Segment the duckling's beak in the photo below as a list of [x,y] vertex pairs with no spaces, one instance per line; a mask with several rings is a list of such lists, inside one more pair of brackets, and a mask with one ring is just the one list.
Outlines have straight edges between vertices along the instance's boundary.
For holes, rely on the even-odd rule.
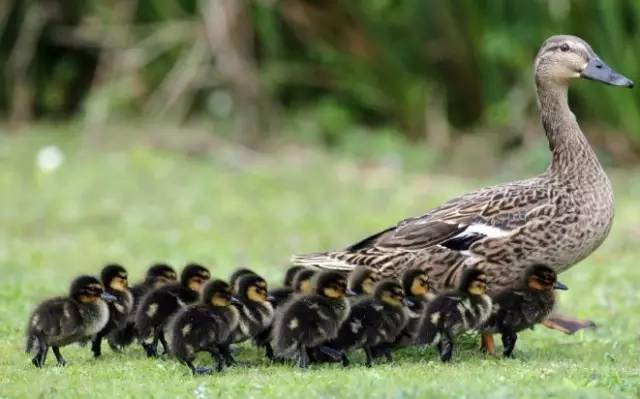
[[581,77],[587,79],[601,82],[615,86],[621,86],[631,88],[634,86],[634,82],[613,70],[613,69],[606,64],[597,56],[593,56],[585,68],[581,73]]
[[266,298],[266,300],[270,302],[274,302],[276,299],[276,297],[272,295],[268,295]]
[[234,296],[233,295],[230,299],[231,303],[237,305],[242,305],[242,303],[239,299]]
[[349,288],[347,288],[345,292],[346,296],[357,296],[358,294],[356,292]]
[[117,297],[107,292],[103,292],[101,295],[101,299],[102,299],[108,302],[113,302],[117,300]]
[[402,302],[404,304],[402,305],[409,306],[413,306],[414,304],[414,302],[410,299],[405,297]]
[[568,290],[568,287],[564,284],[558,281],[556,281],[553,286],[554,289],[559,290]]

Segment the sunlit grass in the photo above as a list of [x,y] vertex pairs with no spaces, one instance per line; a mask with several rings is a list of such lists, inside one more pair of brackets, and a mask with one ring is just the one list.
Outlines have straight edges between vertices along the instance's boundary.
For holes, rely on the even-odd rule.
[[[428,175],[379,164],[363,164],[338,156],[301,148],[239,160],[226,150],[209,157],[193,158],[141,145],[113,146],[103,151],[83,145],[74,137],[60,132],[0,138],[0,397],[281,397],[516,397],[579,396],[583,397],[640,396],[639,342],[640,318],[636,317],[640,300],[637,238],[640,234],[640,214],[637,209],[640,181],[633,173],[614,173],[617,197],[616,223],[609,239],[598,252],[561,277],[571,289],[560,297],[562,311],[595,320],[600,328],[568,337],[540,327],[522,334],[516,350],[517,360],[496,360],[479,354],[473,341],[467,342],[450,365],[439,364],[432,350],[412,349],[399,352],[394,363],[367,368],[360,366],[362,355],[353,356],[355,365],[346,370],[334,364],[300,371],[289,365],[269,365],[253,347],[242,347],[237,357],[247,363],[211,377],[192,378],[184,367],[172,360],[147,360],[139,348],[131,347],[123,354],[115,354],[105,347],[103,359],[94,361],[88,348],[73,346],[62,349],[70,365],[63,369],[55,367],[51,356],[45,369],[36,371],[23,351],[23,330],[30,310],[45,297],[66,293],[70,279],[82,272],[96,273],[106,261],[122,262],[136,281],[151,262],[164,259],[178,267],[191,260],[208,265],[216,276],[226,277],[235,266],[250,266],[276,284],[280,281],[290,254],[344,246],[403,217],[419,214],[449,197],[488,183],[440,175]],[[66,157],[61,168],[46,174],[35,168],[36,151],[50,143],[59,145]]]

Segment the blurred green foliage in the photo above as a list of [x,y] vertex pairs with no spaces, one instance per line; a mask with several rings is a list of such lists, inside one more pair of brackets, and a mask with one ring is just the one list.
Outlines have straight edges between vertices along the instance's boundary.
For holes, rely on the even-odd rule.
[[[321,128],[318,132],[327,143],[338,141],[348,125],[385,126],[413,138],[432,137],[442,119],[457,132],[479,126],[500,127],[518,132],[535,113],[531,63],[542,41],[552,34],[571,33],[584,37],[611,66],[633,79],[640,77],[640,2],[633,0],[588,1],[578,0],[453,0],[208,0],[120,0],[106,3],[98,0],[6,0],[0,8],[0,60],[0,75],[0,111],[21,114],[16,99],[22,91],[32,92],[31,117],[71,117],[81,113],[118,115],[179,114],[182,120],[200,115],[223,119],[238,113],[239,103],[254,103],[264,113],[286,115],[308,109]],[[632,141],[640,142],[640,91],[613,90],[597,84],[576,84],[573,106],[581,118],[601,121],[626,133]],[[239,65],[237,77],[223,65]],[[187,88],[170,86],[183,79]],[[181,73],[193,65],[195,73]],[[29,32],[35,37],[30,51]],[[250,85],[254,70],[257,84]],[[15,82],[24,81],[22,90]],[[197,45],[204,36],[203,47]]]

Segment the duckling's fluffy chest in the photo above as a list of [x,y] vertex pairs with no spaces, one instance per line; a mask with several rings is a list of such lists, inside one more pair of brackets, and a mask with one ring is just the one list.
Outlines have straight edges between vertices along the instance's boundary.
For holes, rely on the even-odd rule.
[[84,335],[89,336],[95,335],[105,327],[109,319],[109,311],[107,303],[102,300],[99,300],[94,303],[81,306],[79,310],[83,320],[83,330]]

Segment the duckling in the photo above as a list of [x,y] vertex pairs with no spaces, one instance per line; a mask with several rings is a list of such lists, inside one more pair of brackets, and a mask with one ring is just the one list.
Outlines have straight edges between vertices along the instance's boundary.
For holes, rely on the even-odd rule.
[[287,269],[283,281],[283,286],[286,287],[293,287],[293,282],[296,275],[299,271],[306,269],[306,267],[302,266],[292,266]]
[[305,268],[296,273],[292,283],[292,286],[295,292],[303,295],[307,295],[311,294],[315,292],[314,280],[317,276],[318,272],[317,270]]
[[491,298],[486,294],[487,284],[486,274],[481,270],[473,268],[465,271],[462,275],[456,290],[440,294],[427,306],[419,333],[418,342],[429,345],[438,345],[441,360],[445,362],[450,361],[453,353],[455,336],[463,332],[478,328],[487,320],[491,313],[492,303]]
[[[513,352],[517,339],[517,333],[544,321],[551,313],[555,304],[555,296],[554,289],[566,290],[567,286],[558,281],[556,272],[546,265],[536,264],[526,269],[523,280],[516,289],[507,289],[497,294],[492,298],[493,306],[491,315],[481,328],[485,336],[486,349],[493,354],[492,333],[501,333],[504,357],[513,357]],[[488,333],[490,338],[486,338]]]
[[375,284],[377,283],[379,279],[374,269],[364,266],[358,266],[348,275],[348,294],[352,296],[371,295],[373,294]]
[[171,352],[195,374],[209,373],[212,369],[201,367],[195,367],[192,363],[198,352],[204,351],[209,352],[216,361],[215,369],[221,372],[224,366],[224,358],[222,353],[221,346],[226,345],[237,328],[239,319],[238,309],[232,305],[233,300],[233,294],[231,286],[222,280],[211,280],[204,288],[202,298],[199,303],[191,305],[179,311],[173,319],[169,327],[171,334]]
[[[156,357],[158,341],[163,345],[164,353],[167,353],[168,347],[164,333],[167,322],[174,313],[182,307],[197,301],[205,283],[210,277],[209,269],[197,264],[189,264],[182,270],[180,282],[166,285],[151,291],[143,298],[136,314],[136,326],[138,338],[149,357]],[[145,341],[151,337],[151,344]]]
[[77,342],[85,342],[104,328],[109,319],[109,309],[106,301],[110,301],[115,299],[112,295],[104,291],[103,287],[99,280],[92,276],[83,275],[75,279],[70,286],[69,296],[53,298],[42,302],[34,311],[30,317],[26,335],[26,353],[36,353],[31,362],[38,368],[44,367],[49,347],[51,347],[56,358],[58,366],[66,366],[66,361],[60,352],[60,347]]
[[120,351],[132,343],[136,336],[135,317],[137,309],[143,296],[151,290],[170,283],[177,281],[177,275],[174,269],[169,265],[162,263],[157,263],[150,266],[143,281],[130,287],[129,290],[133,298],[133,304],[127,322],[123,327],[118,329],[107,336],[108,343],[112,350],[116,351]]
[[299,367],[304,368],[308,367],[310,360],[308,350],[336,337],[340,326],[349,313],[349,303],[345,297],[347,286],[346,279],[342,273],[334,271],[321,271],[314,279],[314,293],[295,297],[284,306],[281,312],[277,312],[274,324],[274,338],[272,343],[275,354],[281,358],[297,358]]
[[[231,336],[230,343],[239,343],[253,337],[255,345],[266,348],[267,358],[272,351],[269,342],[263,340],[262,334],[269,329],[273,321],[274,311],[272,304],[268,301],[267,284],[265,280],[260,276],[256,274],[245,274],[238,279],[236,297],[238,301],[235,305],[238,308],[240,317],[238,325]],[[229,355],[228,351],[225,356],[229,362],[233,363],[233,359]]]
[[[388,279],[379,282],[374,288],[373,295],[362,297],[351,305],[349,315],[340,328],[337,337],[319,349],[321,350],[328,348],[341,353],[342,362],[345,367],[349,365],[348,352],[361,347],[366,354],[366,367],[372,367],[374,357],[372,349],[381,345],[393,343],[406,326],[409,319],[403,288],[397,281]],[[388,358],[392,357],[389,351]]]
[[229,283],[232,288],[234,291],[234,293],[237,293],[237,282],[239,278],[245,275],[253,275],[257,274],[252,270],[247,268],[238,268],[230,275],[229,279]]
[[109,320],[105,327],[93,338],[91,350],[96,358],[101,355],[101,344],[103,337],[111,335],[124,327],[129,317],[133,307],[133,297],[128,288],[128,275],[126,269],[120,265],[116,264],[109,264],[102,269],[100,278],[105,291],[115,297],[114,301],[109,303]]
[[293,294],[297,292],[305,294],[308,294],[312,292],[311,280],[317,271],[303,267],[293,267],[288,269],[285,275],[283,287],[277,288],[269,291],[269,300],[274,308],[275,309],[282,305],[291,298]]

